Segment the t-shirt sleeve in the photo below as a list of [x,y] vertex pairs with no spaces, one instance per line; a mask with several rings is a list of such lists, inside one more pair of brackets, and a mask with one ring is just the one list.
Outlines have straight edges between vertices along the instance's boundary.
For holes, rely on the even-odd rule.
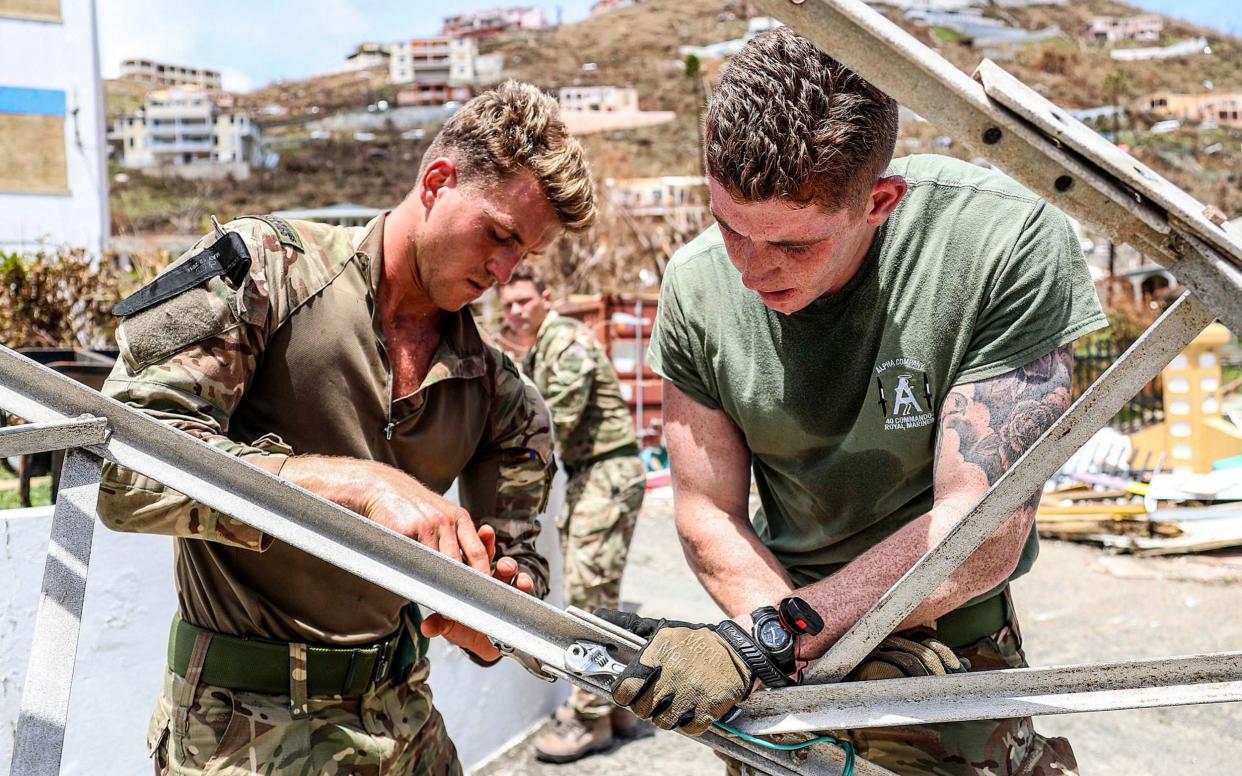
[[721,402],[704,355],[702,336],[693,331],[682,309],[676,264],[671,264],[662,281],[657,315],[647,355],[647,364],[657,373],[672,383],[682,392],[698,403],[710,409],[721,409]]
[[1008,257],[999,268],[992,280],[955,379],[955,384],[974,382],[1012,371],[1085,334],[1107,325],[1076,235],[1067,218],[1055,208],[1040,201],[1029,216]]

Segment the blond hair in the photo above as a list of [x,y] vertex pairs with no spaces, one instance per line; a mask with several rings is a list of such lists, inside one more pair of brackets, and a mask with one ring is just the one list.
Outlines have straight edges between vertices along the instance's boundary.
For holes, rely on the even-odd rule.
[[595,196],[589,168],[581,144],[570,135],[560,118],[556,101],[533,85],[510,80],[468,101],[444,126],[432,142],[423,158],[423,169],[432,160],[441,157],[453,159],[462,183],[485,186],[502,183],[519,171],[526,170],[533,174],[566,230],[579,232],[589,228],[596,215]]

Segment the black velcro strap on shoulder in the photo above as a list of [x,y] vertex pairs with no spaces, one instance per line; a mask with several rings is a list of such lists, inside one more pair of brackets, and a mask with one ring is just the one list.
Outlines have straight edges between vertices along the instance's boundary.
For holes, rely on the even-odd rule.
[[728,619],[716,626],[716,631],[736,652],[765,686],[775,688],[791,686],[795,683],[782,672],[773,660],[735,623]]
[[201,284],[210,278],[223,275],[235,286],[240,285],[250,270],[251,257],[243,239],[237,232],[228,232],[209,247],[160,275],[116,306],[112,311],[114,315],[123,317],[135,314],[165,301]]

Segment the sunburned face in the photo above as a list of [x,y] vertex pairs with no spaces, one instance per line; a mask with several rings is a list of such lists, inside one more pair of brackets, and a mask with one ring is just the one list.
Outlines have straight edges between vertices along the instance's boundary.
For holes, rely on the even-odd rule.
[[540,292],[532,281],[520,280],[500,287],[498,295],[507,328],[519,336],[525,338],[535,336],[551,308],[549,291]]
[[431,194],[425,222],[416,240],[417,282],[439,309],[455,311],[475,300],[494,284],[506,282],[522,259],[545,249],[561,232],[562,226],[555,210],[544,195],[535,176],[522,170],[499,184],[480,189],[457,183],[454,175],[447,179],[451,185],[438,185]]
[[792,315],[815,300],[844,286],[860,267],[875,233],[904,193],[905,183],[899,179],[882,179],[863,208],[826,212],[814,205],[798,206],[782,200],[738,202],[716,180],[710,180],[711,208],[718,223],[730,260],[740,273],[743,285],[757,293],[765,305],[778,312]]

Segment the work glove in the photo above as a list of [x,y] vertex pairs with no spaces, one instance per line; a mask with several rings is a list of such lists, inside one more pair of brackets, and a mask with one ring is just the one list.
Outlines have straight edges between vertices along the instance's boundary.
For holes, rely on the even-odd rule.
[[846,676],[845,681],[863,681],[969,672],[969,662],[960,658],[946,645],[935,638],[933,632],[928,629],[918,628],[889,635],[852,671]]
[[722,627],[732,626],[734,639],[740,634],[749,639],[733,622],[709,625],[640,617],[635,614],[599,608],[594,615],[649,640],[633,661],[614,679],[611,696],[616,704],[629,707],[639,718],[650,719],[661,729],[679,729],[691,735],[701,735],[751,693],[754,676],[745,660],[718,631]]

